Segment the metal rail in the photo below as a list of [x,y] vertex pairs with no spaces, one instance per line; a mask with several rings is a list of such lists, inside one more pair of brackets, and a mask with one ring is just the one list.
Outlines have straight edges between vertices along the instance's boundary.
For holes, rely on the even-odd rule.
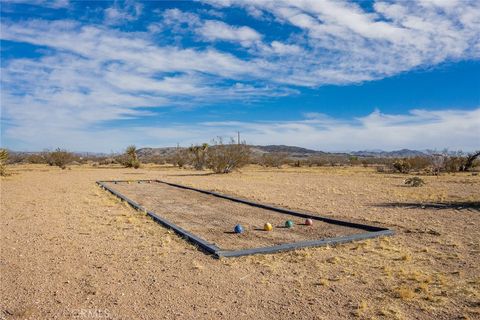
[[385,228],[324,217],[272,206],[230,196],[206,190],[181,185],[158,180],[138,180],[132,181],[137,183],[146,182],[155,182],[165,184],[170,186],[194,191],[264,209],[290,215],[322,221],[328,223],[364,230],[368,232],[353,235],[290,243],[265,247],[261,247],[239,250],[223,250],[215,245],[191,233],[153,212],[148,210],[119,192],[106,185],[106,183],[112,183],[133,182],[126,180],[112,180],[110,181],[96,181],[98,185],[129,204],[134,208],[145,213],[158,223],[170,229],[190,242],[196,245],[203,250],[217,258],[226,257],[236,257],[255,254],[264,254],[292,250],[309,247],[314,247],[332,245],[383,236],[390,236],[394,234],[393,230]]

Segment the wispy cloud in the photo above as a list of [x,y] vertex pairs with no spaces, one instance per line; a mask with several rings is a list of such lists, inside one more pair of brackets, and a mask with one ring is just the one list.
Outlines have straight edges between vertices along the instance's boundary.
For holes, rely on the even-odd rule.
[[166,10],[161,15],[163,19],[160,23],[155,23],[151,26],[158,26],[157,31],[165,30],[165,26],[178,33],[189,32],[196,35],[199,41],[225,41],[237,43],[247,47],[259,42],[262,38],[262,35],[255,30],[247,26],[238,26],[230,25],[222,21],[217,20],[203,19],[197,14],[190,12],[186,12],[175,8]]
[[287,81],[295,85],[316,86],[324,84],[342,84],[383,78],[417,68],[434,65],[445,61],[480,57],[480,3],[474,0],[450,1],[378,1],[374,3],[373,11],[367,12],[357,4],[348,1],[326,0],[322,1],[312,0],[236,0],[228,1],[204,0],[218,7],[239,6],[250,12],[253,7],[259,16],[259,12],[271,14],[280,22],[298,28],[294,38],[304,46],[302,51],[293,52],[275,63],[278,68],[289,72],[290,76]]
[[9,4],[25,4],[39,6],[56,9],[69,7],[67,6],[71,5],[69,0],[9,0],[4,2],[3,1],[2,5]]
[[137,108],[200,104],[215,101],[244,99],[248,96],[258,97],[284,95],[289,91],[235,82],[224,84],[224,79],[243,81],[249,74],[259,73],[258,69],[232,55],[209,49],[204,51],[171,47],[158,47],[149,38],[148,34],[129,34],[98,27],[84,26],[72,21],[58,21],[50,22],[33,20],[25,23],[2,23],[2,39],[25,42],[56,49],[54,53],[35,59],[15,59],[7,62],[2,69],[2,101],[4,116],[23,126],[41,121],[45,124],[67,123],[73,127],[77,122],[85,127],[97,122],[146,115]]
[[128,1],[121,2],[115,1],[113,6],[106,9],[104,13],[105,20],[104,20],[107,25],[115,25],[127,23],[139,19],[141,15],[143,10],[143,6],[140,2]]
[[208,40],[218,40],[231,41],[238,42],[244,46],[249,46],[253,43],[260,40],[262,36],[257,32],[251,28],[246,26],[232,26],[220,21],[208,20],[201,27],[196,30],[201,36]]

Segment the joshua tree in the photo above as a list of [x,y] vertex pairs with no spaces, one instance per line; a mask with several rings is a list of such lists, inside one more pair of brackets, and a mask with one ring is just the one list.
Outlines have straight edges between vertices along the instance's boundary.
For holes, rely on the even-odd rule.
[[140,162],[138,159],[137,153],[137,149],[135,145],[131,145],[127,147],[125,153],[125,159],[126,157],[124,164],[127,167],[132,167],[136,169],[138,169],[140,166]]
[[191,154],[193,155],[193,160],[192,158],[193,165],[196,170],[203,170],[206,164],[206,159],[207,151],[209,146],[206,142],[201,145],[197,145],[193,146],[193,145],[188,149]]

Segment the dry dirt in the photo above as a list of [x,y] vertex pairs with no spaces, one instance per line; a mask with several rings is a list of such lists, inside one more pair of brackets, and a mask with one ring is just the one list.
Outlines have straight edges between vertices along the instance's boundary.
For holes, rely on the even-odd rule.
[[[312,226],[305,225],[305,220],[296,216],[284,214],[224,199],[190,190],[182,189],[160,183],[137,183],[120,182],[116,183],[106,183],[107,186],[131,199],[146,209],[154,212],[160,216],[224,250],[234,250],[263,247],[287,243],[341,236],[368,232],[362,229],[350,228],[315,220]],[[241,224],[245,231],[241,234],[234,234],[233,229],[236,224]],[[294,227],[290,229],[284,227],[286,219],[294,222]],[[262,229],[267,222],[272,224],[273,230],[269,232]]]
[[[75,167],[68,171],[39,165],[10,167],[11,176],[1,179],[0,319],[297,319],[480,319],[480,192],[480,177],[464,174],[424,177],[427,184],[419,189],[403,186],[404,175],[381,174],[367,168],[296,168],[266,170],[254,167],[228,175],[211,175],[190,171],[158,167],[138,169]],[[397,232],[395,236],[330,247],[314,248],[276,254],[217,260],[205,254],[142,214],[126,206],[95,185],[95,181],[112,179],[160,179],[234,195],[245,198],[348,220],[356,219],[393,228]]]

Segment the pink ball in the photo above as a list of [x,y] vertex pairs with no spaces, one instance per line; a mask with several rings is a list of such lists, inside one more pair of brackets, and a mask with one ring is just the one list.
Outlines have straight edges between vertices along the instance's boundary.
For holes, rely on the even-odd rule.
[[305,221],[305,225],[310,226],[314,225],[313,224],[313,220],[311,219],[306,219]]

